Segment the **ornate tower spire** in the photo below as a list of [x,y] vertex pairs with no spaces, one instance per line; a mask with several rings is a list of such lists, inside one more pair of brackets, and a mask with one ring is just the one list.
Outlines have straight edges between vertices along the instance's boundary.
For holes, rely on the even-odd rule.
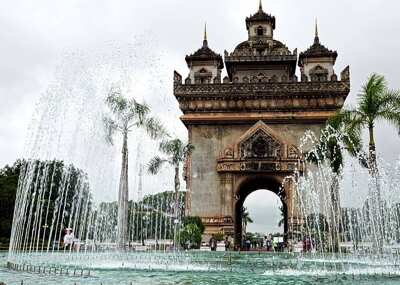
[[207,27],[205,22],[204,31],[204,36],[203,43],[203,47],[207,47],[208,46],[207,35]]
[[262,0],[259,0],[259,11],[262,11],[263,10],[262,5]]
[[318,26],[317,17],[315,20],[315,33],[314,44],[318,44],[319,42]]

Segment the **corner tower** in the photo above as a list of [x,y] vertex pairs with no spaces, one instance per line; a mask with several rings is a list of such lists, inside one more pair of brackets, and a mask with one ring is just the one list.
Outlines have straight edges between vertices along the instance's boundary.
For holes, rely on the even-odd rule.
[[202,47],[192,54],[191,55],[187,55],[185,59],[190,72],[188,76],[185,80],[185,84],[200,84],[221,83],[221,72],[224,66],[224,64],[221,56],[210,49],[208,45],[206,25],[204,31],[204,36],[203,43]]
[[301,73],[301,81],[337,81],[337,77],[334,70],[334,66],[338,55],[336,51],[330,50],[320,43],[318,32],[318,26],[316,21],[315,30],[315,34],[314,41],[313,45],[308,48],[305,52],[300,53],[299,60],[299,65]]
[[[183,113],[181,119],[188,130],[189,142],[195,146],[195,150],[185,164],[185,174],[187,190],[186,215],[200,216],[205,226],[205,241],[214,233],[222,232],[226,235],[234,236],[236,244],[240,244],[242,236],[241,219],[241,211],[245,198],[255,190],[268,189],[280,197],[284,208],[286,240],[297,239],[296,232],[304,219],[299,212],[293,183],[288,178],[296,172],[302,174],[304,162],[298,149],[301,138],[307,130],[313,131],[317,136],[327,119],[341,109],[350,90],[350,81],[349,68],[345,68],[340,79],[334,76],[333,67],[337,54],[323,49],[317,36],[311,50],[301,53],[299,61],[304,80],[299,81],[296,75],[297,57],[296,49],[291,52],[283,43],[274,38],[276,23],[275,17],[265,12],[260,4],[256,13],[245,19],[248,36],[247,40],[239,43],[231,54],[226,51],[224,56],[227,75],[222,81],[219,80],[224,64],[222,58],[208,47],[207,37],[204,40],[202,48],[186,58],[190,74],[184,82],[178,72],[174,71],[174,94]],[[319,65],[329,72],[325,76],[315,76]]]

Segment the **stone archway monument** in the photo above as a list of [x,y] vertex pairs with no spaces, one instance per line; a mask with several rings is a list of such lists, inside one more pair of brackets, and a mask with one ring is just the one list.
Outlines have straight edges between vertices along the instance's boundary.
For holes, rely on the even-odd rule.
[[[209,235],[219,232],[236,237],[236,242],[240,241],[239,208],[248,194],[259,189],[267,189],[279,195],[285,208],[285,232],[289,238],[301,221],[294,193],[294,183],[289,177],[296,171],[302,173],[304,165],[298,149],[300,139],[308,129],[318,135],[325,122],[341,108],[350,90],[349,67],[344,69],[339,80],[334,70],[337,53],[328,49],[320,43],[316,27],[314,42],[308,50],[297,55],[297,50],[291,51],[281,42],[274,39],[275,17],[264,12],[260,4],[259,10],[245,21],[249,39],[238,45],[232,53],[225,52],[224,59],[209,48],[206,32],[202,47],[192,54],[185,57],[190,71],[188,76],[184,81],[179,73],[174,72],[174,94],[183,113],[181,120],[188,129],[189,141],[196,149],[186,163],[185,174],[188,193],[186,203],[187,214],[201,217],[206,227],[205,234]],[[300,68],[301,80],[296,75],[297,63]],[[220,78],[225,65],[227,76]]]

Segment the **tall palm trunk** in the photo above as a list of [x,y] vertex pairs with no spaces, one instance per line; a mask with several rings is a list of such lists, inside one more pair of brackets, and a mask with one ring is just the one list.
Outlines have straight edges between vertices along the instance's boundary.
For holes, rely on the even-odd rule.
[[179,166],[176,166],[175,169],[175,177],[174,181],[175,189],[175,218],[178,218],[179,210],[179,193],[180,185],[179,170]]
[[175,192],[175,197],[174,216],[174,243],[176,247],[177,228],[177,224],[179,215],[179,191],[180,187],[179,170],[179,165],[178,165],[176,166],[175,167],[175,176],[174,180]]
[[379,179],[379,174],[376,157],[376,149],[374,135],[374,125],[370,123],[368,128],[369,132],[369,155],[368,159],[369,165],[369,171],[372,178],[374,182],[376,188],[376,192],[372,194],[376,195],[377,205],[374,205],[373,216],[376,217],[375,223],[377,230],[374,231],[376,241],[379,251],[382,252],[383,248],[383,239],[385,230],[384,225],[384,217],[380,186]]
[[118,234],[117,238],[118,240],[118,244],[120,248],[125,248],[127,240],[128,232],[127,230],[128,226],[128,148],[127,144],[128,138],[128,132],[124,130],[123,135],[122,158],[122,164],[120,178],[118,198],[118,222],[117,226],[118,230]]
[[341,204],[340,206],[339,187],[339,174],[337,173],[336,172],[332,178],[332,181],[330,189],[331,194],[330,192],[332,203],[332,209],[330,227],[330,232],[332,240],[332,248],[333,252],[338,252],[339,250],[339,242],[340,242],[339,238],[340,220],[341,222],[340,214]]
[[368,129],[369,131],[369,159],[368,157],[369,163],[369,169],[370,173],[374,178],[377,174],[377,168],[376,153],[376,149],[374,135],[374,128],[373,124],[370,124]]

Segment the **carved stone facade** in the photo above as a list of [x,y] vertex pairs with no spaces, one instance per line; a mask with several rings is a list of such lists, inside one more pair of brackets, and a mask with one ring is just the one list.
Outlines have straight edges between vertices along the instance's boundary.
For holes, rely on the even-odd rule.
[[[286,46],[272,37],[275,26],[275,17],[265,13],[260,5],[258,12],[245,20],[248,31],[248,40],[239,44],[232,53],[225,52],[225,65],[227,69],[227,75],[222,82],[217,77],[224,65],[218,54],[209,49],[208,42],[203,43],[203,50],[187,57],[190,73],[184,84],[180,74],[174,72],[174,94],[183,113],[181,119],[188,129],[189,141],[195,146],[195,150],[184,168],[188,192],[186,204],[187,215],[201,216],[206,227],[206,236],[221,231],[228,235],[234,235],[236,242],[240,244],[241,234],[241,218],[240,211],[244,201],[251,192],[260,189],[266,189],[274,192],[280,197],[284,207],[286,238],[290,237],[302,220],[297,210],[292,177],[294,172],[302,174],[305,164],[298,149],[299,142],[305,131],[310,130],[317,134],[328,118],[335,114],[343,105],[350,89],[350,76],[348,66],[344,69],[339,80],[333,70],[334,61],[329,58],[331,66],[327,66],[327,56],[333,56],[336,60],[335,51],[330,55],[320,47],[314,46],[313,50],[300,54],[301,81],[295,76],[297,61],[297,50],[290,52]],[[305,67],[313,66],[305,73]]]

